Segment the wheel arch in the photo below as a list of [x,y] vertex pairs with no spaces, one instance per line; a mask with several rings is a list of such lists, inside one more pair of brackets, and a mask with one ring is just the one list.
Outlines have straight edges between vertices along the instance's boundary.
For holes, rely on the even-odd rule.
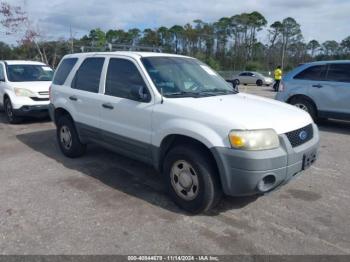
[[318,108],[316,104],[313,100],[313,99],[306,95],[302,94],[295,94],[288,98],[287,103],[289,104],[293,101],[291,100],[298,99],[304,99],[311,103],[315,108],[317,113],[318,109]]
[[60,117],[64,116],[68,116],[72,121],[73,119],[73,118],[71,114],[65,109],[61,107],[57,107],[59,108],[55,108],[54,113],[54,121],[57,126],[57,121]]
[[319,116],[318,108],[316,104],[313,100],[313,99],[306,95],[302,94],[298,94],[291,96],[286,102],[289,104],[291,104],[292,101],[296,99],[303,99],[309,102],[310,103],[311,103],[315,110],[315,118],[316,120]]
[[161,172],[163,171],[163,166],[164,160],[167,154],[174,146],[181,145],[192,146],[196,148],[208,156],[211,162],[217,173],[218,178],[221,186],[221,179],[220,177],[218,165],[214,156],[210,149],[202,142],[194,138],[185,135],[175,134],[170,134],[163,138],[163,140],[162,140],[159,148],[158,153],[156,164],[156,168]]
[[2,100],[4,106],[5,99],[8,98],[10,99],[10,96],[6,93],[4,93],[3,98],[3,102]]

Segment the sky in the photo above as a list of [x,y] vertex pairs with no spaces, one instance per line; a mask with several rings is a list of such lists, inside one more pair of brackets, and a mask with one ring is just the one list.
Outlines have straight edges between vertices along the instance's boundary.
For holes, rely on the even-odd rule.
[[[68,38],[70,34],[70,26],[75,37],[80,37],[88,33],[91,29],[99,27],[104,30],[113,29],[122,29],[126,30],[135,27],[142,29],[147,28],[156,28],[162,26],[170,27],[175,24],[183,25],[196,19],[200,19],[206,22],[213,22],[225,16],[230,17],[238,13],[257,11],[263,14],[268,21],[269,25],[276,21],[290,16],[296,19],[301,26],[305,41],[315,39],[321,42],[328,40],[340,41],[350,35],[350,0],[246,0],[242,1],[232,0],[6,0],[12,5],[22,5],[33,22],[48,40],[52,40],[63,37]],[[1,41],[9,43],[15,43],[18,36],[8,36],[0,33]],[[260,34],[261,41],[266,40],[264,34]]]

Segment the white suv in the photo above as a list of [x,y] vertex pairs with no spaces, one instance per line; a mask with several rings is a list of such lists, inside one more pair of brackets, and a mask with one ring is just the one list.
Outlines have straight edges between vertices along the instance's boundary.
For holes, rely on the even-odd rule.
[[236,196],[260,194],[270,191],[287,182],[316,161],[319,144],[318,129],[307,113],[295,107],[272,100],[245,94],[238,93],[208,66],[193,58],[175,55],[135,52],[106,53],[71,54],[64,57],[55,74],[51,90],[50,114],[57,127],[57,139],[62,152],[69,157],[77,157],[83,154],[88,143],[94,142],[127,156],[152,165],[163,174],[170,194],[176,203],[186,210],[195,213],[208,210],[217,204],[222,194]]
[[10,60],[6,61],[0,61],[0,105],[4,108],[8,121],[13,124],[21,122],[22,117],[28,116],[39,117],[48,114],[49,96],[49,89],[53,75],[53,70],[48,66],[42,63],[31,61]]

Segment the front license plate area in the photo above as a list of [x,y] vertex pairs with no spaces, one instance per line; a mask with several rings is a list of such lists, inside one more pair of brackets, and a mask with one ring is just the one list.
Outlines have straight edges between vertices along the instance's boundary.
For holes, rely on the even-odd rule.
[[316,161],[317,157],[317,152],[315,151],[313,151],[308,153],[303,156],[303,168],[301,169],[305,170],[307,169]]

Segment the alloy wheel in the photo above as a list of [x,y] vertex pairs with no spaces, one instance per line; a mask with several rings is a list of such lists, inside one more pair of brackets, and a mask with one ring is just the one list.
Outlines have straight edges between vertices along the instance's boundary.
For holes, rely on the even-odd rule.
[[305,110],[303,111],[309,112],[309,111],[308,107],[304,104],[300,103],[297,103],[293,105],[300,109]]

